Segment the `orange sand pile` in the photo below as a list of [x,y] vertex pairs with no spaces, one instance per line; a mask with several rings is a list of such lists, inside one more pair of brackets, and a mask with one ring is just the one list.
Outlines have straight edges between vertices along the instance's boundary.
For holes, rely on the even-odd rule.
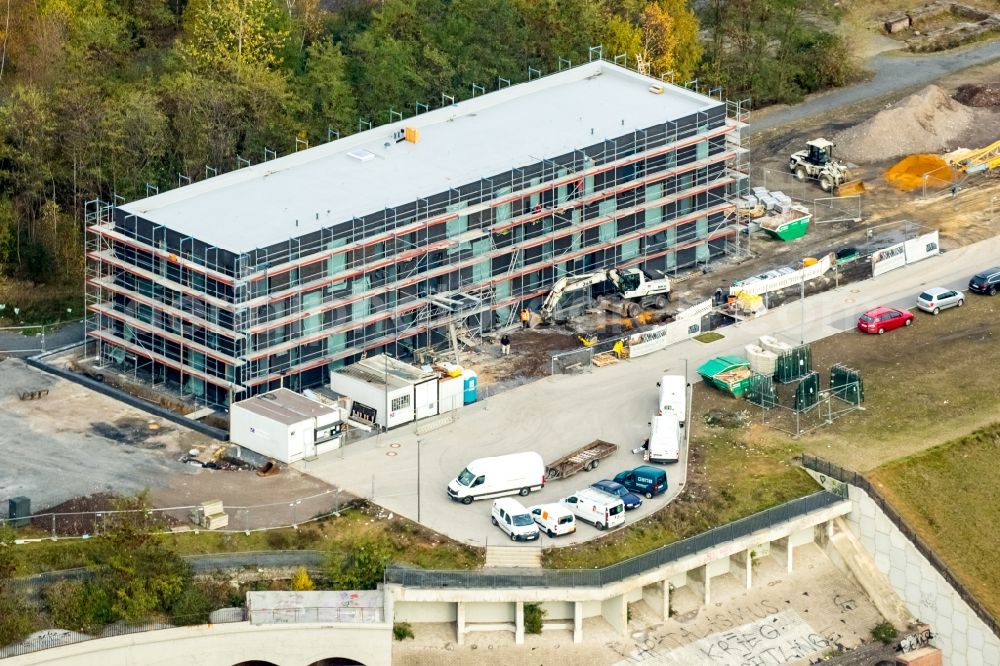
[[925,182],[925,175],[928,186],[938,189],[955,181],[955,173],[945,160],[938,155],[926,154],[916,154],[905,157],[885,172],[885,179],[903,191],[911,191],[922,187]]

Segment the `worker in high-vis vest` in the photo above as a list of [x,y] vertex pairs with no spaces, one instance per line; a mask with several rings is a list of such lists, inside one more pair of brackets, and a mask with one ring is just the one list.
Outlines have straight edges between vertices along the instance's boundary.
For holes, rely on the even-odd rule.
[[530,326],[530,312],[526,307],[521,309],[520,317],[523,329],[528,329]]

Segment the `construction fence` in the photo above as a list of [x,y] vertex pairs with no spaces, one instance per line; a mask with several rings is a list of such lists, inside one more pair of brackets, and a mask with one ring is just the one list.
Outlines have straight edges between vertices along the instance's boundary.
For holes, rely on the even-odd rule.
[[[149,533],[160,534],[206,531],[225,533],[245,533],[296,527],[336,515],[357,503],[356,498],[341,490],[329,490],[312,496],[252,506],[222,505],[222,512],[225,516],[224,525],[212,530],[207,529],[202,505],[169,507],[143,510],[99,510],[72,512],[47,512],[21,517],[0,517],[0,526],[16,527],[18,544],[51,539],[85,539],[100,536],[122,520],[139,521]],[[231,473],[253,474],[252,470]]]
[[641,331],[633,332],[625,332],[621,335],[578,349],[552,354],[551,367],[551,374],[571,374],[590,371],[594,366],[594,355],[613,351],[616,344],[621,343],[628,358],[640,357],[666,348],[672,345],[700,334],[703,330],[703,320],[712,310],[712,300],[708,299],[678,312],[671,322]]

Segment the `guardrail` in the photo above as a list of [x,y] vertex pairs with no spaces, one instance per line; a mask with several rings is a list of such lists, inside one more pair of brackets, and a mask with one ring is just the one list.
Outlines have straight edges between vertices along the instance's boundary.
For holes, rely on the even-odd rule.
[[852,470],[846,469],[819,457],[803,454],[802,466],[845,484],[852,485],[866,492],[879,508],[939,573],[995,635],[1000,637],[1000,624],[985,607],[958,578],[952,570],[922,538],[909,526],[905,520],[866,477]]
[[494,588],[597,587],[620,581],[729,541],[741,538],[790,520],[846,501],[843,497],[826,491],[822,491],[780,505],[604,568],[584,570],[539,570],[535,572],[505,572],[423,570],[394,566],[386,567],[384,582],[416,588]]

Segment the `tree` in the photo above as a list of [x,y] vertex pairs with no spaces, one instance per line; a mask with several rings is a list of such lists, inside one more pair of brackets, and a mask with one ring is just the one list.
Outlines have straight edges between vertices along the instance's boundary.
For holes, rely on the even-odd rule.
[[207,71],[220,67],[227,68],[233,64],[250,65],[272,68],[277,66],[289,38],[288,17],[274,0],[191,0],[184,12],[184,36],[181,45],[181,52],[195,68]]
[[147,516],[148,505],[145,493],[134,497],[124,498],[117,501],[105,531],[95,539],[95,556],[96,566],[95,583],[110,599],[110,612],[113,619],[132,622],[147,620],[154,612],[168,610],[192,580],[192,569],[177,553],[163,546],[161,542],[149,532],[150,520]]
[[[634,63],[637,57],[646,57],[642,31],[639,26],[619,16],[615,15],[609,18],[607,25],[607,31],[602,41],[603,48],[606,49],[606,54],[610,57],[621,54],[626,54],[627,58]],[[650,72],[655,76],[659,74]]]
[[158,96],[141,88],[117,88],[105,101],[99,122],[100,154],[105,157],[104,170],[114,192],[129,198],[137,196],[144,192],[141,188],[144,183],[158,181],[157,175],[164,170],[169,144],[169,121],[162,108],[162,102]]
[[565,57],[576,63],[586,61],[590,47],[600,44],[605,31],[606,15],[603,4],[597,0],[514,0],[517,7],[525,22],[526,41],[523,48],[532,62],[545,68],[554,67],[559,57]]
[[648,60],[651,74],[655,76],[674,70],[674,53],[677,41],[674,32],[673,18],[667,13],[659,3],[651,2],[643,10],[641,21],[642,38],[644,58]]
[[354,93],[350,85],[348,74],[348,62],[340,47],[329,41],[321,41],[308,46],[304,73],[294,80],[298,95],[304,102],[300,119],[301,124],[310,128],[314,136],[326,137],[327,126],[336,128],[344,134],[352,131],[357,121],[357,111]]
[[456,91],[463,89],[468,92],[472,83],[477,83],[489,90],[495,88],[498,83],[498,77],[513,79],[523,76],[526,69],[526,59],[523,49],[527,36],[524,22],[515,5],[509,0],[454,0],[440,22],[435,22],[433,31],[435,42],[447,55],[455,73],[450,87]]
[[327,575],[334,589],[362,590],[376,588],[377,584],[384,580],[384,570],[392,556],[392,544],[387,537],[367,536],[357,540],[349,551],[335,551],[329,555],[326,565]]
[[685,82],[694,78],[701,61],[704,50],[699,33],[700,27],[696,14],[690,6],[689,0],[659,0],[659,4],[671,18],[674,39],[673,54],[673,68],[676,77],[675,81]]

